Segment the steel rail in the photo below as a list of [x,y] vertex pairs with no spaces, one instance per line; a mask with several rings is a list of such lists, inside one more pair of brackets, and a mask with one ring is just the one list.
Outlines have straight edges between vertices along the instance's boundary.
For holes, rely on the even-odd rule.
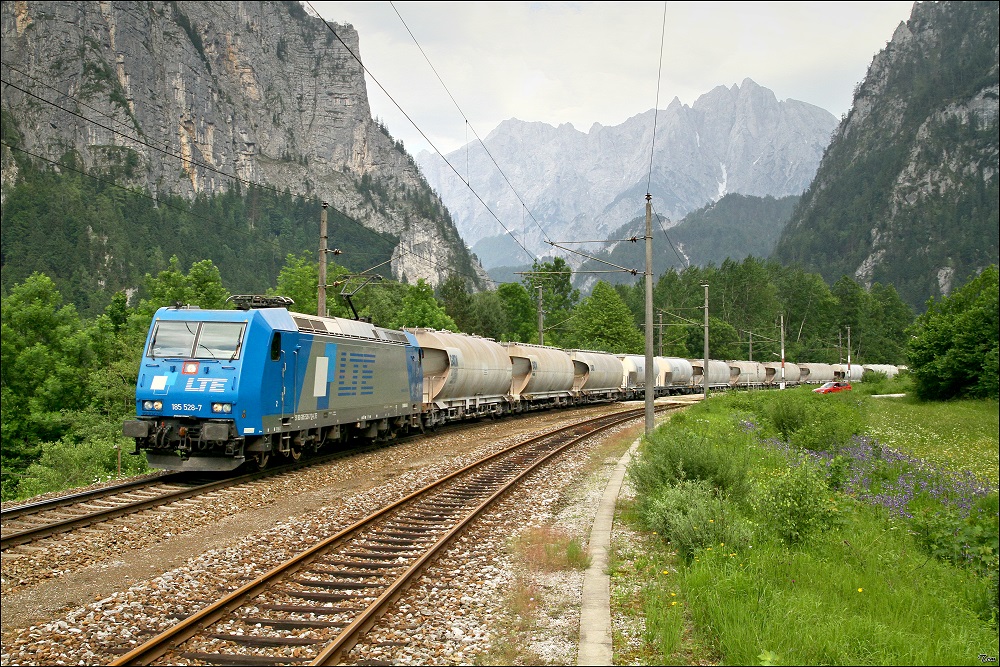
[[18,505],[0,510],[0,518],[10,520],[30,515],[60,507],[98,499],[104,496],[122,492],[129,489],[140,488],[158,483],[169,483],[176,478],[181,477],[186,473],[171,472],[154,477],[128,481],[113,485],[91,490],[60,496],[42,501]]
[[[110,663],[112,665],[149,664],[236,611],[242,605],[270,588],[277,580],[292,574],[326,552],[343,544],[366,529],[435,490],[491,463],[524,450],[529,446],[576,429],[589,422],[584,422],[567,426],[527,439],[452,472],[390,504],[313,545],[302,552],[191,615]],[[371,608],[353,621],[329,644],[320,653],[316,660],[333,661],[352,645],[401,594],[407,582],[426,567],[436,553],[507,489],[512,487],[516,480],[511,480],[500,490],[496,491],[467,514],[461,522],[447,531],[431,548],[432,553],[424,553],[409,567],[410,576],[402,575],[381,594]],[[637,418],[643,414],[642,409],[622,411],[590,420],[607,422],[600,431]],[[599,429],[592,429],[547,455],[544,460],[581,439],[594,435]],[[529,470],[534,470],[542,461],[537,461]],[[259,656],[237,656],[252,659]],[[517,477],[523,478],[526,471]]]
[[[234,477],[230,477],[162,494],[156,496],[69,518],[61,518],[56,521],[21,530],[5,529],[0,540],[0,549],[6,549],[57,534],[168,504],[225,488],[253,482],[266,478],[381,448],[387,445],[381,443],[307,459]],[[164,482],[167,475],[126,485],[135,491]],[[107,498],[113,494],[109,493],[76,501],[85,502]],[[71,507],[74,503],[70,502],[40,511],[51,511],[64,507]],[[180,475],[191,475],[191,473],[176,473]]]
[[[428,434],[415,433],[388,441],[372,443],[333,453],[308,457],[303,460],[191,487],[174,492],[162,493],[153,498],[145,499],[94,512],[90,512],[69,518],[61,517],[57,520],[24,529],[6,528],[0,536],[0,551],[47,537],[182,500],[228,487],[251,482],[268,477],[388,447],[422,437]],[[171,484],[179,482],[185,475],[192,476],[190,472],[175,472],[100,489],[73,494],[4,510],[0,515],[3,521],[12,521],[49,511],[106,498],[117,493],[125,493],[158,484]],[[476,428],[477,424],[443,424],[442,429],[452,432]]]

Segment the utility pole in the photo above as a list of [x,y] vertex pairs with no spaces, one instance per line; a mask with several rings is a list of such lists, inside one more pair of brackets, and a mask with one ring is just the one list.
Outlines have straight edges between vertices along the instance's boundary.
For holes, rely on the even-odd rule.
[[709,290],[709,284],[703,284],[704,292],[704,354],[703,381],[704,397],[707,401],[709,397],[709,304],[708,298]]
[[845,381],[850,382],[851,377],[850,373],[851,369],[851,327],[847,325],[847,345],[848,349],[847,358],[847,373]]
[[842,330],[838,330],[838,363],[843,363],[843,335]]
[[544,345],[543,324],[543,314],[542,291],[542,285],[537,285],[538,296],[537,309],[537,317],[538,337],[539,345]]
[[780,316],[780,328],[781,350],[781,376],[779,388],[784,391],[785,385],[786,380],[785,375],[785,342],[784,337],[783,312]]
[[645,435],[651,435],[654,429],[654,410],[655,388],[653,350],[653,316],[652,297],[653,279],[652,256],[652,217],[651,194],[646,193],[646,219],[645,242],[646,265],[645,270],[645,389],[644,393],[645,401]]
[[750,331],[749,334],[749,357],[748,361],[753,361],[752,353],[753,347],[752,335],[752,331]]
[[658,315],[658,329],[659,337],[658,352],[658,356],[663,356],[663,334],[662,311]]
[[322,206],[320,226],[319,267],[318,282],[318,295],[317,314],[321,317],[326,317],[326,293],[327,271],[327,214],[328,202],[323,201]]

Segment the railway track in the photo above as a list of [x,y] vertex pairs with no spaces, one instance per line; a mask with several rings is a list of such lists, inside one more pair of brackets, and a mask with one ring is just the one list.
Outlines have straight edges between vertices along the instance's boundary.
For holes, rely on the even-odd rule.
[[0,520],[2,527],[0,549],[4,550],[57,534],[68,532],[123,516],[166,505],[231,487],[367,451],[385,445],[370,445],[233,477],[226,478],[195,476],[190,473],[169,473],[156,478],[135,481],[3,510]]
[[205,607],[117,659],[114,665],[149,664],[161,659],[173,664],[187,660],[215,664],[336,664],[447,545],[496,500],[542,464],[574,444],[601,431],[641,416],[644,410],[629,410],[599,417],[533,437],[450,474],[333,535]]
[[[148,478],[5,509],[0,514],[0,550],[4,550],[62,533],[68,532],[131,514],[158,507],[309,466],[316,465],[404,442],[423,435],[415,434],[399,438],[391,443],[374,443],[348,449],[233,477],[224,478],[193,475],[189,473],[167,473],[155,478]],[[463,423],[439,427],[439,431],[452,433],[476,428],[476,423]]]

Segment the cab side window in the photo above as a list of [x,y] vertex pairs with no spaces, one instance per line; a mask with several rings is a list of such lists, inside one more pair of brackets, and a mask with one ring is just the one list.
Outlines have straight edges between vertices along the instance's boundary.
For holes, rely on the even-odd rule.
[[281,337],[280,332],[274,332],[272,336],[270,351],[270,357],[273,362],[279,360],[281,352]]

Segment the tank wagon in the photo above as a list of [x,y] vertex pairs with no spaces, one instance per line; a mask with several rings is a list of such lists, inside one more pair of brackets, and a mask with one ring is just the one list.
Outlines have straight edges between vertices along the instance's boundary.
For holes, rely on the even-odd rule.
[[730,387],[742,389],[761,388],[764,386],[766,378],[766,369],[760,362],[748,361],[729,361],[730,376],[729,383]]
[[617,355],[622,367],[622,373],[621,386],[624,399],[633,399],[643,394],[645,385],[645,357],[637,355]]
[[[604,401],[645,398],[645,357],[517,343],[501,343],[477,336],[422,328],[392,330],[349,319],[313,316],[287,311],[288,299],[239,296],[241,310],[202,310],[191,307],[160,308],[153,318],[139,365],[136,392],[136,418],[123,422],[123,434],[136,440],[135,454],[145,452],[151,468],[227,472],[246,464],[262,468],[275,456],[293,460],[326,446],[358,438],[387,442],[401,432],[428,429],[447,422]],[[781,364],[709,360],[707,375],[703,360],[655,357],[655,395],[701,392],[706,376],[711,390],[778,385]],[[786,385],[834,380],[834,365],[785,363]],[[867,366],[892,377],[896,366]]]
[[507,409],[507,397],[510,390],[511,360],[502,346],[489,339],[462,334],[419,328],[405,331],[414,337],[422,353],[422,389],[421,424],[429,429],[441,423],[470,417],[501,416]]
[[833,364],[834,379],[837,380],[852,382],[860,382],[864,371],[861,365],[855,364],[848,365],[846,364]]
[[799,382],[806,384],[820,384],[835,380],[834,368],[832,364],[818,363],[801,363],[799,366],[801,372]]
[[608,401],[618,400],[621,396],[621,389],[623,374],[622,363],[615,355],[603,352],[579,350],[570,350],[569,354],[574,366],[574,380],[572,388],[573,395],[583,402]]
[[885,374],[887,378],[891,379],[896,376],[901,368],[893,365],[879,364],[866,365],[868,364],[862,366],[863,372],[873,372]]
[[672,395],[692,393],[694,389],[694,370],[690,360],[674,357],[656,357],[660,373],[657,377],[658,394],[661,387],[663,395]]
[[703,390],[706,375],[707,375],[709,389],[725,389],[730,387],[730,382],[731,372],[729,364],[723,361],[708,359],[708,373],[705,372],[705,368],[704,359],[690,359],[693,370],[693,383],[699,392]]
[[558,348],[522,343],[508,343],[505,348],[512,366],[509,391],[512,399],[519,411],[527,409],[546,407],[563,407],[572,403],[572,394],[575,378],[575,367],[569,353]]
[[800,367],[796,364],[787,361],[783,362],[764,362],[763,365],[765,369],[765,385],[778,387],[783,382],[788,386],[794,386],[799,384],[801,373]]

